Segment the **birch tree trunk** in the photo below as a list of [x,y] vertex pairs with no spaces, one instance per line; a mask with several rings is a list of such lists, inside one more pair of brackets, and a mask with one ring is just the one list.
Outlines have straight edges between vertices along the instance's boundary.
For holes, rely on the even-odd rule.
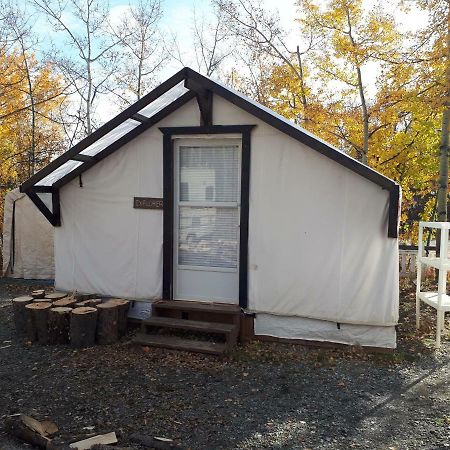
[[446,63],[445,81],[446,85],[445,90],[445,101],[442,121],[440,145],[440,153],[438,198],[437,205],[437,210],[438,220],[442,222],[447,220],[448,185],[449,163],[449,148],[450,116],[450,10],[449,8],[447,26],[447,39],[445,65]]

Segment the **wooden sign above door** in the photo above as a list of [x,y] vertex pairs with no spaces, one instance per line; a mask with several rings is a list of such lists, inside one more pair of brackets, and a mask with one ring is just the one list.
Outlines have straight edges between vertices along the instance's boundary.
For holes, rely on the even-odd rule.
[[136,209],[163,209],[164,205],[163,199],[161,198],[139,197],[134,197],[133,207]]

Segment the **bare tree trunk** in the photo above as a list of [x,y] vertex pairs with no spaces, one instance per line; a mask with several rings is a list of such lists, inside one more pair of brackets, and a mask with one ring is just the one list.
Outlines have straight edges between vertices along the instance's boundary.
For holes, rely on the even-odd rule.
[[21,47],[23,56],[26,74],[28,90],[28,94],[30,99],[31,125],[31,138],[29,164],[29,176],[31,176],[35,173],[36,161],[36,108],[32,81],[31,76],[30,69],[27,58],[28,58],[22,40],[20,40]]
[[[361,111],[363,126],[363,142],[362,151],[358,153],[358,158],[363,164],[368,165],[369,137],[370,139],[369,128],[369,117],[367,105],[362,78],[361,68],[358,61],[355,56],[355,63],[357,76],[358,90],[361,103]],[[353,36],[353,31],[349,8],[347,6],[346,11],[348,29],[347,33],[351,44],[356,50],[357,46],[355,40]]]
[[438,221],[442,222],[447,221],[447,207],[448,191],[449,159],[449,135],[450,129],[449,125],[450,121],[450,108],[447,106],[443,113],[441,137],[440,152],[439,176],[438,199],[437,213],[438,217]]
[[450,10],[449,8],[447,26],[447,52],[445,60],[446,67],[445,78],[446,87],[445,88],[445,101],[442,121],[440,145],[439,183],[438,190],[437,210],[438,220],[442,222],[447,220],[448,185],[449,163],[449,144],[450,122]]
[[359,155],[359,159],[363,164],[368,165],[369,138],[369,117],[367,105],[362,80],[361,69],[357,66],[358,88],[359,94],[361,102],[361,110],[363,125],[363,145],[361,154]]
[[305,85],[303,65],[302,57],[299,46],[296,47],[296,52],[299,68],[299,76],[298,74],[300,85],[301,97],[301,101],[303,108],[303,118],[306,123],[309,119],[310,119],[307,111],[308,107]]

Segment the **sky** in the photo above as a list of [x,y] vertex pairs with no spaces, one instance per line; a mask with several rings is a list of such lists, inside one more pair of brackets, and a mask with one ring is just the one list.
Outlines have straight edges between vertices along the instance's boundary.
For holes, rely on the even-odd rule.
[[[183,52],[183,62],[196,70],[192,39],[192,30],[191,26],[194,8],[198,16],[203,15],[207,18],[212,15],[211,0],[161,0],[164,14],[160,25],[163,33],[176,34],[180,46]],[[295,4],[295,0],[264,0],[266,7],[273,11],[277,11],[282,25],[288,33],[287,43],[293,48],[298,44],[295,18],[300,15]],[[385,10],[392,13],[400,24],[401,28],[412,31],[426,22],[426,16],[413,12],[407,15],[395,9],[392,1],[385,0]],[[52,37],[57,45],[64,46],[63,36],[56,35],[44,17],[38,17],[35,30],[38,30],[41,37],[41,47],[44,52],[49,41],[48,37]],[[110,17],[113,23],[120,20],[130,3],[131,4],[137,0],[110,0]],[[103,98],[97,108],[98,115],[102,118],[102,122],[107,120],[119,110],[108,98]],[[181,68],[181,63],[173,60],[160,74],[161,81],[167,78]],[[373,79],[367,84],[374,85],[376,71],[369,67],[369,72]],[[366,0],[370,8],[370,2],[375,0]],[[67,51],[66,46],[63,51]]]

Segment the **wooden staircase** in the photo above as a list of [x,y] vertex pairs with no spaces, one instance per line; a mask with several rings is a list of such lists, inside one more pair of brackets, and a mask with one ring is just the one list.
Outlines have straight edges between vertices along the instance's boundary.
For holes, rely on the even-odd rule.
[[[175,300],[153,302],[152,316],[142,322],[141,331],[134,339],[135,343],[143,345],[210,354],[221,355],[236,345],[238,340],[240,323],[240,307],[236,305]],[[188,334],[188,338],[179,334]]]

